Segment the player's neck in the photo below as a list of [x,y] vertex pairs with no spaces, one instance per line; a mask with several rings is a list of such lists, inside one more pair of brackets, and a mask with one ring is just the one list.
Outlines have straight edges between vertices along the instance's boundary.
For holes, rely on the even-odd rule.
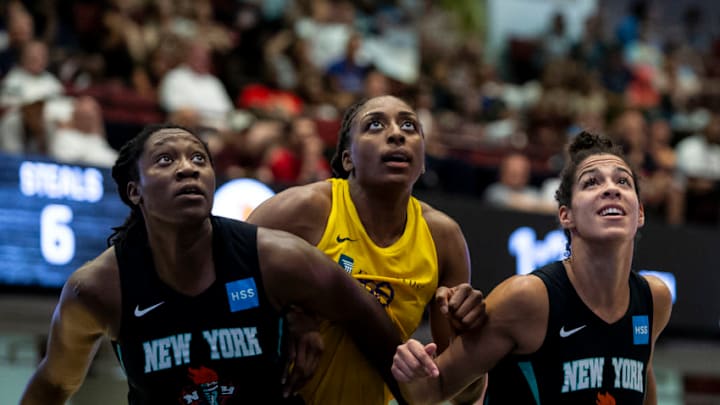
[[367,189],[351,183],[350,190],[350,195],[359,217],[368,235],[378,246],[389,246],[400,238],[404,231],[407,220],[407,210],[409,195],[399,195],[383,193],[377,193]]
[[625,314],[629,300],[629,287],[628,280],[631,262],[624,255],[613,255],[601,257],[594,255],[588,255],[573,250],[572,256],[564,262],[568,276],[576,292],[587,306],[599,317],[609,323],[614,322]]
[[149,232],[149,241],[152,252],[155,269],[160,279],[174,289],[188,295],[194,295],[203,291],[213,282],[215,277],[212,250],[212,227],[208,220],[202,227],[194,227],[192,231],[186,229],[182,230]]

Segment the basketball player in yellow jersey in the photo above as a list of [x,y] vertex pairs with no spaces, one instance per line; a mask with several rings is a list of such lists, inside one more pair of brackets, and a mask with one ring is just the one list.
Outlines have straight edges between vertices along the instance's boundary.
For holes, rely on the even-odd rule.
[[[249,222],[294,233],[315,245],[339,264],[338,271],[347,271],[380,301],[405,340],[418,328],[425,308],[429,305],[432,338],[441,352],[455,335],[480,325],[485,317],[482,294],[470,286],[470,262],[465,239],[458,224],[448,216],[411,196],[412,188],[424,169],[424,137],[416,113],[403,101],[393,96],[382,96],[356,103],[345,112],[339,135],[337,150],[332,162],[335,179],[291,188],[276,195],[258,207],[248,218]],[[381,378],[370,366],[344,332],[335,325],[324,322],[320,328],[325,347],[313,377],[300,392],[307,404],[389,404],[391,398]],[[480,379],[457,398],[463,402],[471,402],[481,394],[483,383]]]

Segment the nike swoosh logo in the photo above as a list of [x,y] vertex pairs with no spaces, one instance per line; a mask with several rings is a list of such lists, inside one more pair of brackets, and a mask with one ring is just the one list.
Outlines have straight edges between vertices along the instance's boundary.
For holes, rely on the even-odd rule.
[[148,313],[149,312],[164,304],[164,301],[163,301],[156,304],[141,310],[138,304],[136,307],[134,311],[134,315],[137,317],[141,317]]
[[348,237],[342,238],[341,239],[340,235],[337,235],[336,239],[337,243],[342,243],[348,241],[353,242],[357,241]]
[[582,325],[582,326],[566,331],[564,327],[565,326],[561,327],[560,333],[559,333],[561,338],[564,338],[569,336],[581,330],[587,326],[588,325]]

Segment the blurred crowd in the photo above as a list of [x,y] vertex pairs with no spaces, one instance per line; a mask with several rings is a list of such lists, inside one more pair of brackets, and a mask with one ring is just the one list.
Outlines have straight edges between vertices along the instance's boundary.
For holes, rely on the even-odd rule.
[[0,7],[0,152],[46,155],[61,162],[111,167],[119,147],[148,122],[171,121],[199,130],[210,144],[220,181],[241,177],[254,177],[278,189],[330,177],[328,161],[333,152],[343,110],[358,99],[388,93],[399,95],[416,107],[427,139],[427,171],[417,186],[476,196],[493,205],[523,211],[553,213],[558,171],[564,158],[563,144],[582,129],[609,134],[621,141],[642,175],[640,187],[648,220],[720,226],[720,40],[708,29],[701,6],[687,6],[677,18],[681,31],[670,34],[653,19],[653,8],[661,2],[629,2],[621,17],[608,22],[601,7],[586,19],[581,37],[571,38],[560,10],[549,19],[544,33],[531,37],[508,37],[497,57],[491,59],[484,50],[487,38],[486,1],[371,0],[7,0]]

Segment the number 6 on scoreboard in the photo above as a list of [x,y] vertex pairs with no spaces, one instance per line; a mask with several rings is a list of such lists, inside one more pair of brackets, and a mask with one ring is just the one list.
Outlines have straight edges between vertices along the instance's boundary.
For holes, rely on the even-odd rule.
[[71,261],[74,256],[75,250],[75,235],[69,225],[73,218],[72,210],[66,205],[51,204],[43,208],[40,221],[41,251],[44,259],[49,263],[55,265],[64,265]]

